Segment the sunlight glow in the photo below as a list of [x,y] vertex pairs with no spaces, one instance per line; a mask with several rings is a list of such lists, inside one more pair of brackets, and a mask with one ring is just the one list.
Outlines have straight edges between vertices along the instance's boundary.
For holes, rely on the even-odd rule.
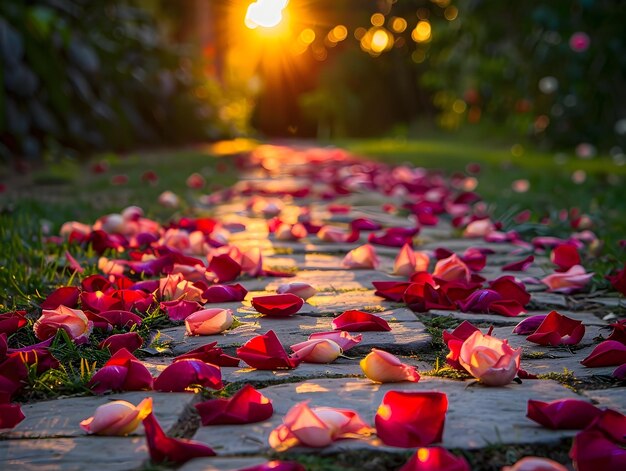
[[283,11],[287,5],[289,0],[257,0],[250,4],[247,10],[245,18],[245,23],[248,28],[253,29],[258,27],[269,28],[273,28],[279,25],[283,19]]

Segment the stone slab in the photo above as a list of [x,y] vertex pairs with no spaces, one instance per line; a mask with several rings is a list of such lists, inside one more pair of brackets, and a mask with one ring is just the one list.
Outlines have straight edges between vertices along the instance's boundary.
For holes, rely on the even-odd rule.
[[[187,337],[183,326],[161,330],[161,341],[172,341],[172,350],[174,355],[179,355],[206,344],[216,341],[218,346],[232,352],[251,338],[265,333],[270,330],[274,331],[285,347],[306,340],[310,334],[317,332],[332,331],[332,318],[295,315],[284,319],[275,319],[263,317],[259,317],[223,334],[218,335]],[[388,332],[363,332],[363,341],[351,351],[369,351],[373,347],[398,351],[408,351],[417,352],[430,350],[431,336],[427,333],[423,324],[417,321],[408,321],[404,322],[389,322],[392,330]],[[388,315],[393,317],[393,310]]]
[[613,409],[626,414],[626,387],[619,387],[617,388],[612,388],[600,390],[595,390],[583,391],[582,394],[593,401],[600,407]]
[[[156,417],[165,431],[172,429],[184,413],[194,402],[194,394],[146,392],[142,391],[100,396],[94,396],[60,399],[26,404],[21,407],[26,418],[13,429],[0,432],[0,438],[24,438],[79,437],[87,435],[78,425],[81,421],[93,415],[95,409],[99,406],[115,400],[124,400],[136,405],[146,397],[153,397],[153,409]],[[134,434],[143,434],[143,427],[138,427]]]
[[27,471],[82,471],[89,469],[107,471],[126,471],[141,468],[143,463],[148,457],[147,446],[143,437],[104,437],[91,436],[85,437],[26,440],[8,440],[0,441],[0,469]]
[[[527,400],[540,398],[547,401],[578,396],[566,388],[552,381],[526,381],[522,384],[512,384],[504,387],[492,388],[476,385],[468,388],[469,383],[438,378],[424,377],[417,383],[374,384],[368,380],[326,379],[273,386],[263,389],[263,394],[273,401],[275,413],[268,421],[242,426],[220,426],[200,427],[194,437],[219,449],[222,455],[239,455],[265,453],[270,451],[268,444],[269,433],[280,424],[287,411],[296,404],[306,400],[311,407],[321,406],[344,407],[357,411],[366,422],[371,423],[384,394],[389,390],[412,391],[438,391],[446,393],[449,403],[442,445],[448,448],[473,449],[495,444],[549,443],[573,435],[576,431],[552,431],[536,425],[525,417]],[[323,450],[324,453],[336,453],[345,450],[377,450],[383,452],[398,452],[406,449],[385,446],[376,437],[365,440],[345,440],[337,442]],[[301,452],[320,453],[320,449],[298,448]]]
[[[178,469],[180,471],[235,471],[263,464],[267,462],[267,458],[259,457],[223,458],[215,457],[213,458],[198,458],[191,460]],[[219,449],[215,451],[219,453]]]
[[295,277],[258,278],[239,281],[248,291],[260,291],[264,290],[274,292],[279,285],[296,281],[308,283],[320,292],[326,291],[339,292],[367,289],[373,289],[372,281],[397,281],[402,279],[400,278],[374,270],[348,270],[337,269],[333,270],[305,270],[297,272]]

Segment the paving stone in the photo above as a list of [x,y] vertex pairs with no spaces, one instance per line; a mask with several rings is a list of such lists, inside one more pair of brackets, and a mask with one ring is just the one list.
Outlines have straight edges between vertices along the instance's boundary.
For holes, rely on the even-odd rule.
[[626,413],[626,387],[619,387],[617,388],[612,388],[600,390],[593,390],[583,391],[582,394],[595,402],[600,407],[608,408],[616,410],[622,413]]
[[617,366],[587,368],[579,362],[587,357],[596,345],[594,344],[585,347],[581,349],[568,352],[566,348],[560,347],[556,347],[554,351],[538,358],[523,358],[521,366],[530,373],[535,374],[562,373],[566,370],[575,376],[580,378],[597,376],[610,375]]
[[104,437],[90,436],[88,437],[44,439],[32,440],[6,440],[0,441],[0,469],[27,471],[83,471],[87,469],[95,469],[105,471],[126,471],[140,468],[148,457],[147,446],[143,437]]
[[567,308],[568,304],[566,296],[559,294],[542,291],[540,292],[533,292],[531,298],[531,302],[536,304],[543,305],[549,308]]
[[[333,318],[295,315],[285,319],[274,319],[261,317],[220,335],[187,337],[183,326],[161,330],[161,340],[173,342],[172,351],[176,356],[208,343],[216,341],[218,346],[232,352],[251,338],[271,330],[275,332],[285,347],[306,340],[311,333],[332,330],[331,322]],[[363,332],[363,341],[352,351],[368,351],[373,347],[378,347],[384,349],[412,351],[426,351],[430,349],[431,338],[422,323],[417,321],[407,321],[405,322],[389,322],[392,330],[388,332]],[[390,310],[389,317],[394,315]]]
[[[178,469],[180,471],[238,471],[238,470],[266,463],[268,460],[262,457],[230,458],[223,458],[216,457],[212,458],[198,458],[190,461]],[[219,449],[215,451],[219,453]]]
[[[101,396],[94,396],[58,399],[22,405],[22,410],[26,418],[13,429],[0,432],[0,438],[80,437],[87,434],[78,426],[81,421],[93,415],[95,409],[99,406],[115,400],[124,400],[136,405],[146,397],[152,397],[154,413],[165,431],[173,428],[188,407],[194,403],[194,395],[181,393],[163,393],[143,391]],[[139,427],[135,433],[143,435],[143,428]]]
[[333,270],[303,270],[296,273],[294,277],[264,278],[260,279],[258,278],[239,281],[248,291],[259,291],[266,290],[271,292],[275,291],[279,285],[296,281],[309,283],[320,292],[327,291],[337,292],[350,291],[362,289],[373,289],[372,281],[389,281],[400,280],[400,278],[374,270],[344,270],[337,269]]
[[[378,385],[366,380],[322,379],[301,383],[285,384],[264,388],[262,393],[273,401],[275,412],[272,418],[262,423],[239,426],[220,426],[200,427],[193,438],[207,443],[219,450],[222,455],[256,454],[268,452],[268,437],[271,430],[281,423],[286,412],[297,403],[307,400],[311,407],[320,406],[343,407],[356,410],[366,422],[373,423],[373,418],[384,394],[389,390],[412,391],[439,391],[447,394],[449,403],[442,445],[449,448],[472,449],[497,444],[549,443],[573,435],[576,431],[552,431],[536,425],[525,417],[528,399],[540,398],[547,401],[576,396],[572,391],[552,381],[526,381],[522,384],[512,384],[505,387],[491,388],[478,385],[471,387],[465,382],[428,377],[424,377],[417,383],[399,383]],[[323,453],[334,453],[346,450],[376,450],[390,452],[404,451],[404,449],[384,446],[376,437],[365,440],[342,440],[324,449]],[[320,453],[320,449],[298,448],[299,452]]]
[[[342,268],[342,262],[347,252],[340,254],[312,253],[301,254],[279,255],[264,260],[264,267],[280,270],[286,269],[299,271],[310,270],[336,270]],[[380,264],[378,271],[389,273],[393,272],[394,259],[379,255]]]

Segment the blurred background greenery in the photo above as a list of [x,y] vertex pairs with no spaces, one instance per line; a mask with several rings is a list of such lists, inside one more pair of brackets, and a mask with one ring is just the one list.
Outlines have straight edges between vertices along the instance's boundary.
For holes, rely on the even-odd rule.
[[9,0],[0,3],[0,156],[7,161],[115,150],[189,143],[245,135],[332,139],[383,136],[410,138],[435,127],[451,132],[467,130],[501,136],[547,149],[567,149],[586,159],[601,151],[623,164],[626,141],[626,37],[622,32],[626,2],[607,0],[565,0],[509,2],[494,0],[195,0]]

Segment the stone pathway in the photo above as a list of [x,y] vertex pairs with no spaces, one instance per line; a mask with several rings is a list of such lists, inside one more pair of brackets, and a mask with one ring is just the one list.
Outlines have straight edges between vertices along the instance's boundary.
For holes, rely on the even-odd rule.
[[[171,346],[167,355],[143,359],[155,376],[171,363],[172,357],[213,341],[230,354],[251,338],[272,329],[285,346],[306,340],[311,333],[330,330],[333,317],[349,309],[373,312],[389,321],[391,332],[364,332],[361,344],[330,365],[302,364],[293,370],[263,371],[246,368],[222,367],[224,383],[250,383],[274,402],[275,414],[267,421],[249,425],[200,426],[193,405],[201,399],[193,394],[144,392],[70,398],[24,405],[25,420],[12,430],[0,432],[0,469],[75,470],[131,470],[146,467],[148,454],[142,429],[128,438],[86,436],[77,424],[91,415],[98,405],[120,398],[135,403],[151,395],[156,416],[168,434],[196,439],[214,448],[218,457],[192,460],[180,468],[186,471],[236,470],[282,456],[269,449],[268,436],[292,406],[306,399],[313,406],[340,406],[356,410],[370,424],[384,393],[390,390],[409,391],[439,391],[448,394],[449,405],[441,447],[472,450],[499,445],[548,445],[573,436],[574,431],[553,431],[541,427],[525,417],[528,398],[548,401],[565,398],[579,398],[626,413],[626,389],[607,379],[614,367],[586,368],[579,363],[610,330],[602,318],[613,310],[615,298],[594,298],[600,309],[593,312],[571,310],[577,304],[566,295],[545,292],[530,284],[532,311],[516,317],[434,310],[420,314],[374,295],[372,281],[403,279],[390,275],[398,248],[376,246],[381,261],[379,269],[349,270],[340,268],[345,253],[365,243],[367,232],[355,243],[324,243],[313,236],[300,241],[279,241],[267,231],[266,217],[251,215],[246,208],[248,198],[241,197],[220,205],[198,208],[202,212],[227,223],[242,223],[248,230],[232,234],[231,243],[242,248],[261,247],[266,269],[293,270],[296,277],[245,279],[239,282],[250,291],[243,302],[208,306],[232,308],[241,325],[220,335],[205,337],[187,337],[183,325],[162,330],[160,339]],[[470,382],[427,375],[436,367],[432,333],[426,326],[438,318],[444,318],[453,326],[466,319],[482,327],[495,325],[494,336],[508,339],[514,348],[523,347],[522,367],[531,373],[558,377],[571,374],[579,385],[572,389],[551,379],[526,380],[503,387],[468,386]],[[311,205],[312,220],[343,226],[355,217],[367,217],[388,227],[411,227],[412,221],[382,211],[382,204],[400,203],[399,198],[361,191],[332,202],[351,206],[348,214],[331,214],[323,201],[284,197],[282,217],[299,214],[299,207]],[[573,349],[540,347],[510,332],[523,317],[548,313],[551,309],[584,322],[588,330],[580,344]],[[519,258],[515,244],[488,244],[479,239],[464,239],[444,220],[434,227],[425,227],[415,239],[419,250],[433,250],[439,246],[460,253],[469,247],[485,247],[494,250],[481,274],[489,280],[502,275],[501,265]],[[261,318],[249,303],[253,296],[273,294],[279,284],[296,281],[308,282],[319,291],[297,314],[287,319]],[[418,383],[375,384],[364,377],[358,362],[374,347],[392,352],[407,363],[417,367],[422,377]],[[237,187],[282,188],[298,186],[299,163],[282,160],[280,170],[269,177],[253,167]],[[321,450],[301,447],[295,453],[330,454],[370,451],[381,454],[406,453],[410,450],[385,446],[375,436],[367,440],[343,440]],[[529,271],[514,275],[542,277],[547,259],[539,257]]]

